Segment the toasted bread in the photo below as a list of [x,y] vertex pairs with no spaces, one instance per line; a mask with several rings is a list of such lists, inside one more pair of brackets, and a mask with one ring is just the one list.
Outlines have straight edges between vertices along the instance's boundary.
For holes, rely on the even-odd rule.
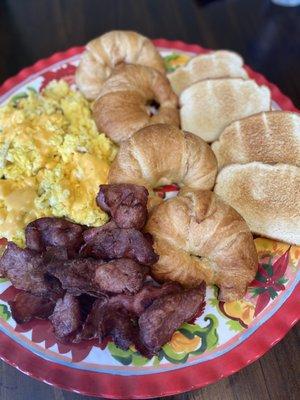
[[219,50],[193,57],[185,66],[180,67],[176,70],[168,75],[172,87],[175,93],[179,95],[186,87],[197,81],[207,79],[228,77],[229,78],[248,78],[247,72],[243,67],[243,59],[237,54],[233,52],[224,50]]
[[282,111],[271,111],[257,114],[234,122],[225,128],[218,140],[212,144],[212,148],[217,158],[219,170],[227,165],[238,163],[243,164],[255,161],[265,162],[271,164],[282,163],[300,166],[300,115],[295,113]]
[[180,102],[181,108],[180,112],[182,129],[193,133],[199,136],[207,142],[211,142],[217,139],[226,126],[236,120],[264,111],[270,110],[271,104],[271,97],[269,89],[264,86],[260,86],[253,80],[245,80],[237,78],[229,78],[227,79],[213,79],[200,81],[193,84],[184,90],[180,96]]
[[300,168],[298,167],[285,164],[269,165],[258,162],[253,162],[245,165],[235,164],[223,168],[217,176],[217,182],[214,190],[222,199],[234,208],[244,217],[252,232],[264,236],[294,244],[300,245]]

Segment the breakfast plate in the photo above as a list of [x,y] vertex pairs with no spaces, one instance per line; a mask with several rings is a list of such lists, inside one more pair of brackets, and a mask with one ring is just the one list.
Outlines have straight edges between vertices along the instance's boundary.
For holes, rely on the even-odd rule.
[[[15,296],[15,290],[6,279],[0,278],[0,357],[23,372],[46,383],[79,393],[110,398],[148,398],[176,394],[199,388],[232,374],[257,359],[280,340],[299,319],[300,273],[299,269],[300,247],[290,245],[269,239],[256,237],[255,244],[259,258],[259,268],[255,279],[250,286],[245,297],[241,300],[228,303],[217,300],[215,287],[207,287],[204,306],[194,324],[185,323],[172,337],[171,341],[164,346],[157,355],[150,360],[140,355],[133,347],[126,351],[120,349],[108,341],[100,345],[94,341],[75,344],[64,344],[57,342],[49,321],[36,320],[20,325],[13,320],[8,303]],[[71,86],[75,85],[74,76],[83,48],[77,46],[62,53],[58,53],[23,70],[16,76],[7,80],[0,88],[0,106],[12,98],[17,99],[28,96],[28,90],[40,91],[53,79],[63,79]],[[158,38],[154,42],[164,58],[166,67],[169,72],[186,63],[191,56],[210,51],[197,45],[189,45],[178,41],[173,42]],[[272,95],[273,108],[298,112],[290,100],[274,85],[270,83],[260,74],[246,67],[248,75],[258,83],[269,87]],[[176,191],[176,186],[169,185],[160,189],[160,196],[165,197],[172,196]]]

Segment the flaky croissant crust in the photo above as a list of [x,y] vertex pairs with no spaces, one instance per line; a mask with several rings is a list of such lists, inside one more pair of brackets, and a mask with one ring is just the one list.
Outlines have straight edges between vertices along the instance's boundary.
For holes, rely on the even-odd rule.
[[212,191],[200,191],[182,190],[177,197],[166,201],[153,209],[146,226],[146,231],[152,234],[154,239],[154,249],[159,256],[159,261],[152,267],[151,272],[154,278],[160,281],[176,281],[187,287],[197,286],[203,279],[209,284],[215,284],[220,288],[219,299],[223,301],[233,301],[243,297],[249,284],[254,278],[257,270],[258,258],[252,235],[247,225],[243,219],[234,209],[218,198]]
[[128,140],[122,143],[118,153],[110,169],[108,179],[109,183],[132,183],[144,186],[153,194],[153,189],[159,186],[168,184],[177,183],[180,187],[184,187],[208,190],[213,188],[217,172],[217,161],[209,145],[199,137],[188,132],[184,132],[175,126],[164,124],[157,124],[149,126],[138,131]]
[[93,105],[93,115],[99,131],[103,132],[115,142],[119,143],[129,138],[138,130],[144,127],[158,123],[166,123],[179,126],[179,121],[178,100],[170,85],[165,75],[152,68],[139,65],[130,64],[117,67],[109,79],[105,82],[101,88],[98,96]]
[[130,64],[138,64],[148,66],[156,69],[162,73],[166,72],[165,71],[163,60],[156,48],[148,38],[135,32],[129,31],[110,31],[91,41],[86,45],[86,49],[82,56],[81,60],[76,72],[76,83],[80,90],[88,99],[92,100],[97,97],[101,87],[106,79],[110,76],[114,68],[121,63]]

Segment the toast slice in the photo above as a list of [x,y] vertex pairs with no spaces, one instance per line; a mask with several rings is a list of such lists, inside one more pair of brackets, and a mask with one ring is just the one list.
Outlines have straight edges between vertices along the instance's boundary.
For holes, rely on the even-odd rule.
[[200,81],[193,84],[184,90],[180,96],[180,103],[181,107],[180,112],[182,129],[193,133],[199,136],[207,142],[213,142],[218,138],[226,126],[239,119],[264,111],[269,111],[271,107],[271,97],[269,89],[264,86],[260,86],[253,80],[245,80],[238,78],[226,78],[224,79],[213,79]]
[[230,77],[231,78],[239,78],[248,79],[247,71],[243,67],[244,61],[239,55],[233,52],[224,50],[219,50],[193,57],[185,66],[180,67],[176,70],[168,75],[172,87],[175,93],[179,95],[186,87],[197,81],[206,79]]
[[234,122],[227,126],[221,134],[218,140],[212,144],[212,148],[217,158],[219,170],[227,165],[239,163],[243,164],[255,161],[264,162],[269,164],[282,163],[293,165],[300,167],[300,115],[292,112],[280,111],[271,111],[257,114]]
[[300,245],[300,168],[298,167],[285,164],[269,165],[258,162],[253,162],[245,165],[235,164],[223,168],[218,175],[214,191],[226,202],[238,211],[246,221],[252,232],[270,238],[283,241],[293,244]]

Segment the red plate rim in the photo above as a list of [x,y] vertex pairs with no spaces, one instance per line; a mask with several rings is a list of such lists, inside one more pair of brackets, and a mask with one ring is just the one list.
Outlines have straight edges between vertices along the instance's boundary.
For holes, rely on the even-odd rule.
[[[71,391],[91,396],[111,398],[127,399],[150,398],[162,396],[173,395],[200,388],[232,374],[255,361],[273,346],[281,340],[284,336],[300,318],[300,311],[298,305],[298,301],[300,294],[300,284],[298,284],[289,297],[275,314],[263,324],[248,338],[242,343],[227,353],[201,364],[187,366],[177,370],[154,374],[139,376],[122,376],[74,369],[48,361],[29,351],[0,331],[0,358],[24,373],[43,382]],[[31,75],[58,62],[82,52],[85,47],[74,47],[66,51],[53,54],[50,58],[40,60],[33,65],[20,71],[17,75],[6,80],[0,87],[0,95],[2,95]],[[265,77],[247,66],[247,70],[251,78],[255,79],[258,83],[268,86],[271,91],[273,99],[285,110],[299,112],[290,99],[283,94],[275,85],[267,81]],[[163,39],[155,39],[154,43],[157,47],[196,53],[210,51],[195,44],[189,44],[179,41],[171,41]]]

